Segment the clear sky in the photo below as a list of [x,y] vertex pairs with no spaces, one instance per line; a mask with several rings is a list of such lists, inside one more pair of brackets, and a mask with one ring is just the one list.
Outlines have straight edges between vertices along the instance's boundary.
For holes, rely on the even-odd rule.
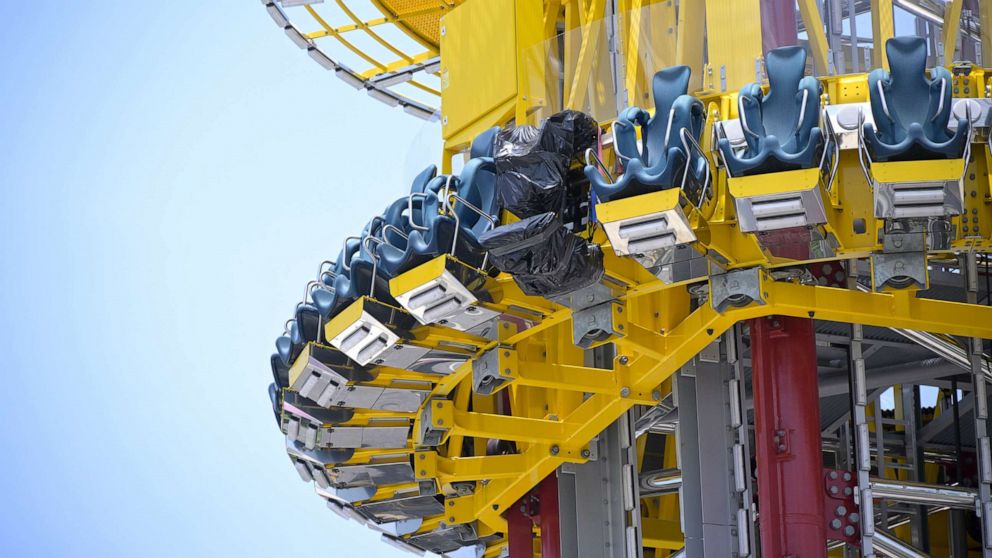
[[273,341],[321,260],[335,255],[343,239],[408,187],[416,162],[422,166],[439,152],[438,129],[359,94],[313,62],[278,30],[257,0],[161,1],[45,1],[3,2],[4,28],[0,35],[0,301],[3,393],[0,405],[0,556],[169,556],[405,556],[378,541],[378,534],[334,516],[289,465],[266,398]]

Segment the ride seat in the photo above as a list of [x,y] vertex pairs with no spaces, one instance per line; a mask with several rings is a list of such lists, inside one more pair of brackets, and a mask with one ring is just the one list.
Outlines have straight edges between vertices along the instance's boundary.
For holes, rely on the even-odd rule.
[[415,226],[410,232],[404,248],[400,248],[389,243],[383,243],[376,248],[384,276],[394,277],[451,250],[452,244],[456,242],[456,224],[458,232],[454,255],[466,264],[479,267],[484,259],[485,253],[477,238],[492,227],[493,223],[462,202],[467,202],[487,215],[494,221],[498,221],[499,207],[495,184],[495,164],[492,158],[483,157],[470,160],[463,169],[460,177],[450,179],[458,197],[453,204],[453,216],[444,212],[444,186],[450,180],[441,175],[433,180],[422,197],[420,216],[423,220],[418,224],[413,214]]
[[874,69],[868,77],[870,101],[874,124],[866,123],[863,129],[866,145],[873,160],[878,162],[938,159],[953,159],[962,157],[970,130],[970,121],[959,118],[957,130],[952,134],[947,130],[951,114],[952,76],[946,68],[934,67],[929,80],[926,75],[927,44],[922,37],[907,36],[888,39],[886,49],[891,70]]
[[740,156],[735,154],[728,139],[721,138],[718,145],[731,176],[741,176],[810,168],[818,164],[824,137],[817,124],[820,117],[820,85],[816,78],[809,76],[804,77],[807,55],[804,47],[792,46],[770,50],[765,57],[770,90],[765,95],[759,83],[748,84],[739,92],[739,115],[747,146]]
[[332,280],[330,289],[316,289],[310,295],[314,305],[323,319],[328,319],[334,312],[338,305],[338,299],[337,292],[333,287],[333,281],[338,277],[349,275],[348,263],[352,260],[358,251],[359,247],[359,240],[354,238],[346,240],[345,245],[339,253],[336,262],[334,269],[334,279]]
[[[615,129],[615,147],[617,155],[624,163],[624,172],[615,183],[608,182],[594,165],[586,165],[585,173],[599,199],[604,201],[615,200],[679,186],[687,163],[687,148],[682,139],[682,130],[687,130],[698,143],[705,119],[705,113],[701,101],[687,94],[691,70],[688,66],[675,66],[656,72],[652,84],[656,112],[652,118],[647,111],[637,107],[628,108],[618,117]],[[702,179],[708,171],[706,158],[690,149],[691,170],[696,179]],[[635,126],[641,126],[643,148],[639,148]]]

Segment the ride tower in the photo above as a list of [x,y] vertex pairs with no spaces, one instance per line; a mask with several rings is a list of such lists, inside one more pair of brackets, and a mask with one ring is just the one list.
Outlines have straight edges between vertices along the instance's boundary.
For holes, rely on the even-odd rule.
[[476,558],[865,557],[992,557],[992,457],[988,421],[988,382],[992,380],[992,178],[992,79],[982,64],[992,59],[992,1],[955,0],[263,0],[264,8],[293,43],[347,84],[411,116],[439,121],[444,147],[439,160],[396,189],[397,198],[322,261],[276,341],[269,395],[292,465],[337,515],[382,532],[383,542],[414,553]]

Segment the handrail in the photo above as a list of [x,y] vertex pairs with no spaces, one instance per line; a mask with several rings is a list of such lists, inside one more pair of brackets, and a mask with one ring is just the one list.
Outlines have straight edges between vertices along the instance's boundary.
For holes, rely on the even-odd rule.
[[[611,185],[616,182],[615,178],[606,166],[592,148],[587,148],[585,155],[585,161],[587,166],[593,166],[590,160],[590,154],[596,163],[596,167],[603,172],[610,181]],[[616,142],[614,137],[614,145],[616,148]]]
[[[680,135],[686,154],[687,161],[680,188],[684,192],[690,168],[691,154],[690,145],[695,148],[705,160],[705,153],[694,137],[689,133],[687,128],[680,128]],[[706,194],[709,188],[712,178],[708,163],[707,168],[706,179],[700,193],[699,203],[695,206],[698,208],[702,206],[706,198]]]
[[362,238],[358,236],[353,235],[345,237],[342,251],[342,255],[343,259],[341,265],[344,270],[350,272],[351,270],[350,263],[350,259],[347,254],[348,240],[357,240],[361,243]]
[[[456,201],[461,203],[488,221],[493,229],[498,225],[497,220],[474,205],[456,194],[452,194],[450,197]],[[455,215],[456,221],[456,228],[453,241],[451,254],[454,256],[458,234],[458,230],[460,227],[456,213],[452,205],[450,207],[452,214]],[[486,251],[480,269],[485,269],[488,259],[488,251]]]
[[370,284],[369,297],[374,299],[374,292],[379,258],[374,249],[369,249],[368,244],[370,240],[381,244],[386,242],[382,239],[374,236],[370,234],[362,239],[362,245],[370,255],[373,264],[372,271],[370,278]]
[[617,157],[623,161],[630,160],[632,157],[624,155],[620,150],[619,143],[617,140],[617,132],[616,130],[617,126],[628,127],[629,124],[622,122],[618,120],[614,120],[611,124],[611,129],[613,140],[614,151]]
[[[412,229],[426,232],[430,229],[425,226],[417,225],[413,219],[413,199],[416,197],[427,198],[428,194],[424,192],[413,192],[408,197],[408,216],[407,214],[408,221]],[[423,207],[421,213],[423,214]]]

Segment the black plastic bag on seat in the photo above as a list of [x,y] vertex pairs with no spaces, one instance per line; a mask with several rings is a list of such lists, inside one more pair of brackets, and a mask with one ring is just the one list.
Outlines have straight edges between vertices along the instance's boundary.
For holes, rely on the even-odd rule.
[[542,148],[546,151],[558,153],[571,159],[582,157],[586,150],[596,146],[598,142],[599,123],[586,113],[570,110],[566,110],[550,116],[542,125],[540,143]]
[[551,211],[507,225],[501,226],[487,232],[480,237],[480,242],[489,252],[490,259],[499,270],[511,274],[524,293],[536,296],[553,297],[569,293],[588,286],[600,279],[604,273],[602,255],[597,247],[591,247],[582,239],[564,229],[561,219]]
[[496,141],[495,162],[497,171],[496,188],[504,207],[520,217],[528,217],[551,211],[560,211],[564,200],[564,180],[569,158],[561,154],[544,150],[541,145],[541,131],[532,126],[521,126],[516,128],[500,132]]

